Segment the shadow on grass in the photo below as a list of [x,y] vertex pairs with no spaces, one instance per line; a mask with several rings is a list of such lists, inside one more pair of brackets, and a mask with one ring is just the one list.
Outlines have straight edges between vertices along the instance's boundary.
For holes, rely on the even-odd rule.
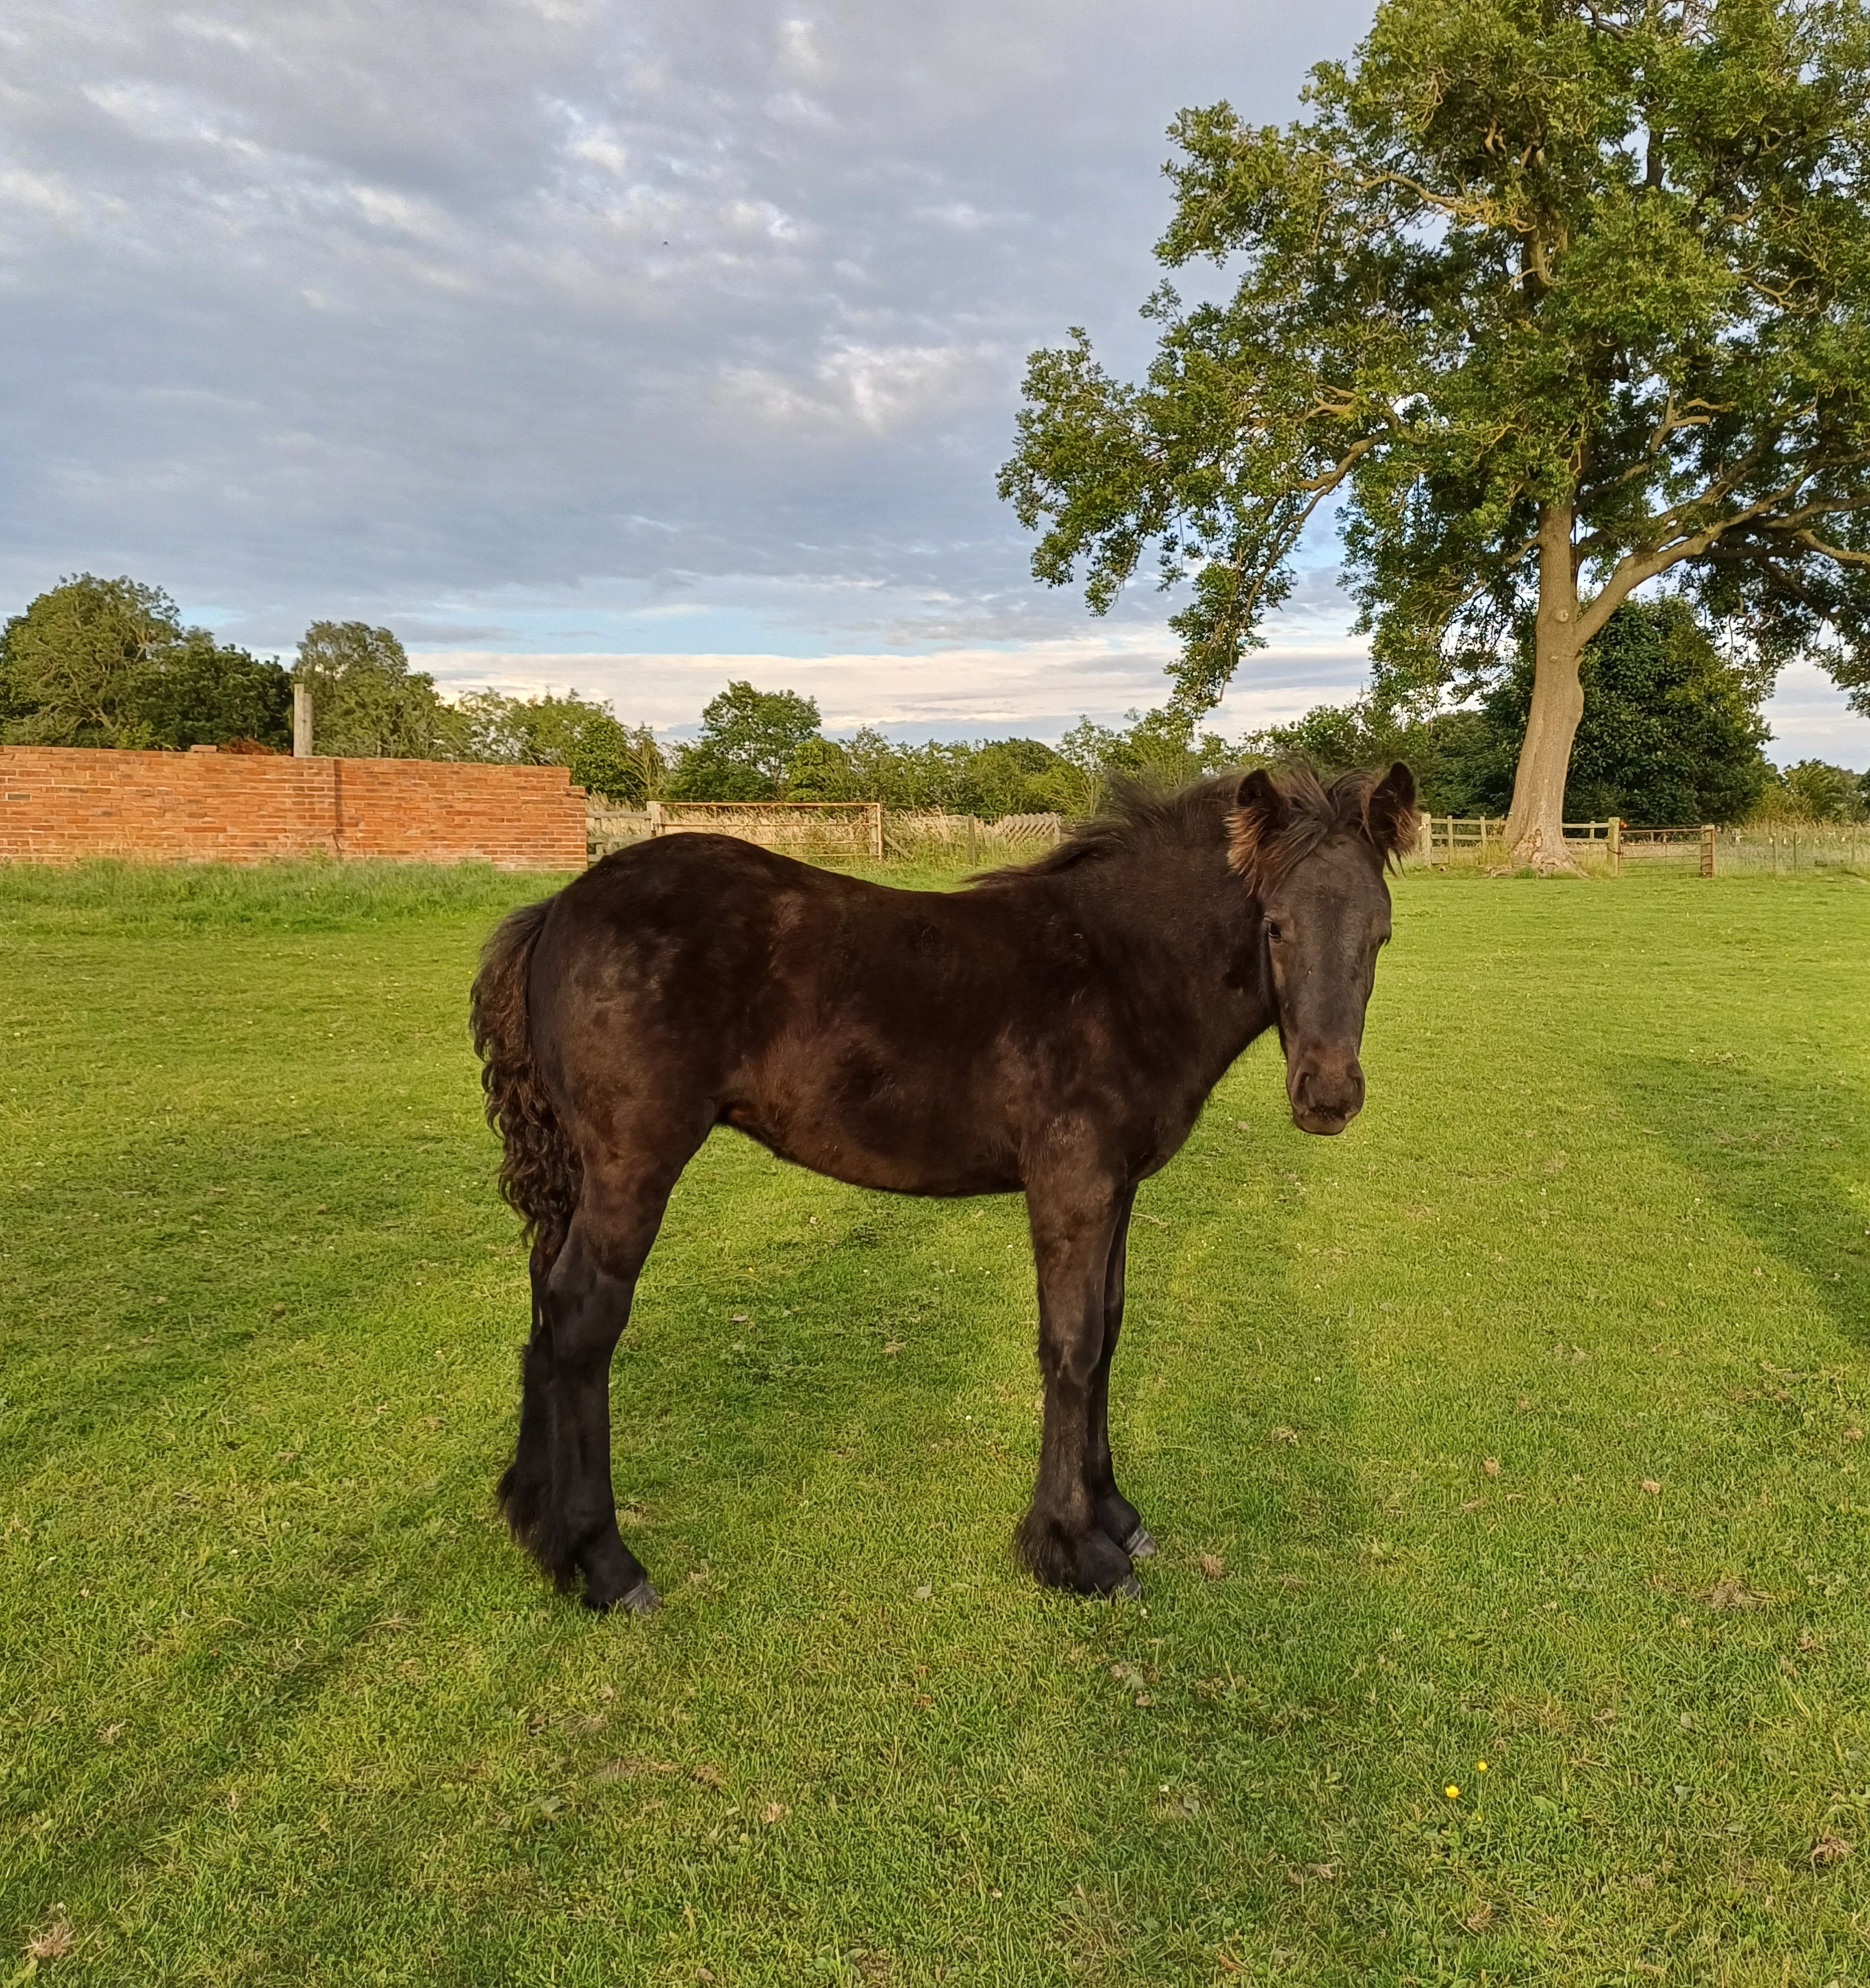
[[1870,1105],[1855,1089],[1828,1072],[1823,1080],[1768,1076],[1719,1053],[1694,1061],[1631,1057],[1608,1072],[1648,1124],[1663,1134],[1684,1165],[1757,1245],[1798,1276],[1842,1336],[1860,1348],[1870,1346],[1870,1196],[1852,1195],[1845,1182],[1870,1180]]
[[[1363,1979],[1398,1956],[1388,1901],[1398,1879],[1390,1822],[1408,1804],[1374,1691],[1375,1664],[1405,1606],[1404,1569],[1368,1558],[1372,1537],[1383,1530],[1354,1454],[1357,1384],[1347,1320],[1314,1303],[1293,1252],[1297,1196],[1246,1221],[1221,1198],[1204,1208],[1195,1176],[1183,1182],[1182,1218],[1135,1232],[1122,1427],[1134,1452],[1129,1486],[1165,1543],[1165,1559],[1145,1570],[1148,1618],[1117,1617],[1102,1652],[1147,1679],[1141,1702],[1101,1676],[1083,1694],[1070,1779],[1084,1791],[1083,1821],[1101,1846],[1060,1911],[1060,1938],[1074,1973],[1102,1980],[1271,1978],[1295,1966],[1344,1967]],[[1256,1155],[1256,1168],[1297,1182],[1315,1176],[1328,1156],[1282,1142]]]
[[[391,1149],[350,1143],[323,1147],[312,1164],[294,1131],[246,1125],[234,1137],[212,1125],[123,1140],[114,1149],[63,1161],[55,1188],[36,1194],[29,1220],[15,1225],[11,1265],[18,1315],[6,1338],[5,1474],[22,1477],[63,1445],[146,1414],[167,1401],[232,1387],[258,1354],[282,1359],[308,1340],[357,1341],[362,1320],[387,1300],[410,1295],[426,1252],[485,1261],[489,1236],[475,1232],[497,1222],[501,1243],[513,1241],[492,1199],[438,1205],[435,1180],[425,1170],[394,1182],[380,1178]],[[196,1229],[185,1211],[199,1208],[212,1228]],[[208,1199],[208,1189],[231,1182],[225,1199]],[[128,1232],[133,1215],[154,1233]],[[137,1183],[127,1209],[125,1181]]]

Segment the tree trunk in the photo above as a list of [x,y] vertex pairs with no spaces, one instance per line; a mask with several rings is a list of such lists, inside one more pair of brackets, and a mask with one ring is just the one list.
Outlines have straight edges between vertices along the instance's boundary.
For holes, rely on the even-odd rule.
[[1539,597],[1535,627],[1535,666],[1530,712],[1518,765],[1504,838],[1513,866],[1547,873],[1578,871],[1565,846],[1562,824],[1564,797],[1574,738],[1584,709],[1579,672],[1578,602],[1572,549],[1573,509],[1568,504],[1542,506],[1539,519]]

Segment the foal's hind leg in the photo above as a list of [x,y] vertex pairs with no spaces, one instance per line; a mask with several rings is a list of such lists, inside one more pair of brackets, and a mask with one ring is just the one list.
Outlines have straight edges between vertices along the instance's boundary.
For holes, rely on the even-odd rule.
[[542,1237],[533,1246],[529,1267],[533,1302],[531,1334],[522,1355],[522,1399],[518,1436],[513,1459],[499,1482],[496,1499],[515,1537],[536,1554],[550,1505],[551,1483],[549,1399],[553,1368],[552,1337],[546,1323],[546,1288],[556,1253]]
[[1040,1322],[1039,1352],[1046,1396],[1040,1466],[1033,1502],[1020,1528],[1017,1545],[1028,1565],[1041,1581],[1085,1593],[1140,1594],[1128,1555],[1097,1522],[1089,1473],[1092,1390],[1105,1338],[1104,1299],[1107,1265],[1127,1199],[1106,1181],[1029,1185],[1028,1203],[1039,1280]]
[[621,1182],[587,1172],[580,1205],[556,1259],[536,1284],[536,1327],[526,1352],[519,1442],[513,1465],[502,1482],[502,1499],[515,1530],[561,1588],[583,1577],[586,1606],[647,1612],[658,1600],[642,1566],[624,1546],[617,1529],[610,1466],[609,1363],[628,1315],[637,1275],[654,1239],[679,1164],[657,1168],[654,1178]]
[[1104,1286],[1102,1349],[1091,1386],[1087,1476],[1098,1526],[1134,1560],[1151,1557],[1158,1550],[1135,1508],[1118,1489],[1108,1433],[1108,1393],[1111,1369],[1121,1327],[1124,1307],[1127,1235],[1135,1189],[1124,1194],[1107,1264]]

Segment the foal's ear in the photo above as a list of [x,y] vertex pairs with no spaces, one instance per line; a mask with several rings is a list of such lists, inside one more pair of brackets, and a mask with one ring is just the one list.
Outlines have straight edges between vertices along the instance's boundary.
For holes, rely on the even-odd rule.
[[1287,824],[1289,812],[1287,800],[1270,776],[1263,769],[1256,769],[1243,776],[1227,819],[1229,833],[1229,858],[1231,867],[1241,875],[1252,877],[1257,854],[1275,838]]
[[1371,840],[1386,858],[1397,858],[1414,847],[1417,838],[1416,786],[1412,772],[1406,765],[1396,762],[1371,792],[1365,818]]

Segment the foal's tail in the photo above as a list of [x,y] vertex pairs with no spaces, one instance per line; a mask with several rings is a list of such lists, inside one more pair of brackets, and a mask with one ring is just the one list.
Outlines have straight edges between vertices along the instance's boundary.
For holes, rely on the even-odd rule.
[[487,942],[470,997],[473,1046],[482,1060],[486,1118],[504,1141],[498,1182],[503,1196],[522,1217],[537,1261],[550,1266],[563,1246],[581,1188],[581,1162],[553,1110],[532,1052],[527,1004],[527,986],[533,952],[553,901],[549,900],[515,910],[500,923]]

